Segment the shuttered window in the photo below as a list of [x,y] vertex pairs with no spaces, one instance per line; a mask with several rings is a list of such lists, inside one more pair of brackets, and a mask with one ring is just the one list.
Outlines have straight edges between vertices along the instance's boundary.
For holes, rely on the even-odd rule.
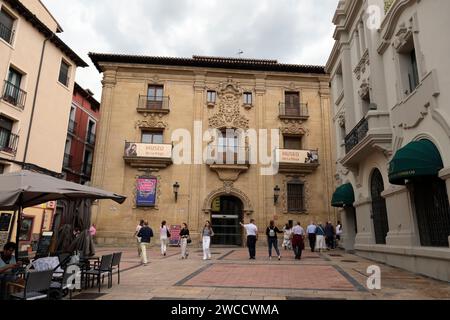
[[69,73],[70,65],[64,61],[62,59],[61,63],[59,77],[59,82],[64,85],[67,86],[68,86],[69,78]]

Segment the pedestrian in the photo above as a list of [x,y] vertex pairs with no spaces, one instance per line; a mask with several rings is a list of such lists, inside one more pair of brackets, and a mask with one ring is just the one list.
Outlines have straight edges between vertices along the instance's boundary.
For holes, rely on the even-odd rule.
[[315,225],[313,221],[312,220],[309,226],[308,224],[307,231],[309,243],[311,249],[311,253],[315,251],[316,239],[316,232],[317,226]]
[[89,232],[94,242],[95,242],[95,238],[97,230],[96,229],[96,225],[94,224],[92,224],[89,230]]
[[258,237],[258,230],[254,219],[251,219],[249,224],[243,224],[241,221],[240,225],[244,227],[246,229],[247,237],[247,245],[249,252],[250,259],[256,260],[256,244]]
[[210,260],[211,258],[210,245],[211,241],[211,237],[215,236],[214,235],[214,232],[211,225],[210,221],[206,221],[202,231],[202,236],[203,256],[203,260]]
[[161,254],[164,256],[166,256],[168,240],[170,237],[170,233],[167,227],[166,222],[164,219],[161,223],[160,232]]
[[182,259],[187,259],[188,255],[187,246],[190,241],[190,236],[188,227],[186,223],[182,223],[182,228],[180,232],[180,239],[181,255]]
[[138,256],[141,257],[141,248],[140,243],[141,239],[138,236],[138,234],[140,230],[143,226],[144,224],[144,220],[141,219],[135,230],[135,234],[134,235],[136,240],[138,251]]
[[10,287],[16,287],[12,284],[25,285],[24,281],[19,278],[12,270],[20,268],[23,264],[19,261],[16,261],[15,257],[13,254],[16,248],[16,244],[12,242],[9,242],[4,245],[3,250],[0,254],[0,300],[4,300],[7,299],[12,288]]
[[295,260],[300,260],[302,255],[302,251],[303,251],[305,247],[304,243],[305,233],[304,229],[301,227],[301,223],[297,221],[297,225],[293,227],[292,232],[293,236],[292,240],[292,244],[295,255]]
[[341,239],[342,229],[342,225],[340,221],[338,221],[336,227],[336,246],[337,248]]
[[148,222],[146,221],[145,221],[137,236],[142,240],[140,240],[141,254],[141,260],[143,265],[145,266],[148,264],[147,253],[147,248],[150,244],[151,239],[153,236],[153,231],[149,226]]
[[282,247],[286,250],[291,250],[292,248],[291,237],[292,239],[292,229],[289,223],[287,223],[283,228],[284,235],[283,238],[283,242]]
[[334,243],[335,231],[331,221],[328,221],[326,226],[325,227],[325,232],[327,248],[328,250],[333,249],[334,249]]
[[320,221],[318,225],[317,224],[316,235],[316,246],[315,248],[320,252],[324,250],[326,250],[325,237],[325,231],[322,223]]
[[268,240],[269,259],[271,260],[272,258],[272,248],[273,246],[278,256],[278,260],[281,260],[281,257],[280,252],[278,246],[278,239],[277,234],[279,233],[283,233],[283,231],[280,231],[275,225],[273,220],[272,220],[266,230],[266,233]]

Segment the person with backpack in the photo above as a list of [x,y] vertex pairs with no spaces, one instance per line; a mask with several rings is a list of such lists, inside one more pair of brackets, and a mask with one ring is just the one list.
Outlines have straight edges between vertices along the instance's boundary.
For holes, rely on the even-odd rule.
[[272,248],[273,246],[278,256],[278,260],[281,260],[281,257],[280,252],[278,246],[278,239],[277,234],[279,233],[283,233],[283,231],[280,231],[275,225],[274,221],[272,220],[271,220],[269,225],[266,230],[266,233],[268,240],[269,259],[271,260],[272,258]]
[[138,233],[137,237],[141,238],[140,242],[141,252],[141,256],[142,264],[146,267],[148,263],[147,254],[147,248],[150,244],[151,239],[153,236],[153,232],[149,225],[147,221],[145,221],[143,225],[143,226]]

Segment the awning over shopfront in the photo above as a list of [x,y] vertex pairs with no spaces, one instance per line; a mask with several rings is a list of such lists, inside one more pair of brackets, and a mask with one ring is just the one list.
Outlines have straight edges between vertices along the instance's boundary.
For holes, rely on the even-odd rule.
[[398,185],[405,185],[405,179],[412,179],[416,177],[431,176],[437,176],[439,171],[444,167],[443,164],[442,159],[438,150],[432,142],[428,140],[422,140],[416,141],[410,143],[401,149],[397,151],[390,164],[389,169],[389,180],[391,184]]
[[334,207],[341,207],[352,206],[355,201],[354,190],[351,184],[347,183],[338,187],[334,193],[332,198],[331,205]]

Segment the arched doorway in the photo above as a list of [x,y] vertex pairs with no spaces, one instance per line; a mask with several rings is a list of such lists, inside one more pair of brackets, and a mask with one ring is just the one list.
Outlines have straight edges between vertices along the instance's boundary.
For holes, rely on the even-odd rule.
[[372,174],[371,181],[372,214],[376,244],[386,244],[386,237],[389,230],[388,219],[387,214],[386,201],[381,194],[384,190],[384,184],[383,179],[381,173],[378,169],[375,169]]
[[242,246],[242,229],[239,223],[243,220],[243,204],[241,200],[234,196],[218,196],[212,201],[211,214],[211,221],[214,232],[214,237],[212,237],[212,245],[223,245]]

